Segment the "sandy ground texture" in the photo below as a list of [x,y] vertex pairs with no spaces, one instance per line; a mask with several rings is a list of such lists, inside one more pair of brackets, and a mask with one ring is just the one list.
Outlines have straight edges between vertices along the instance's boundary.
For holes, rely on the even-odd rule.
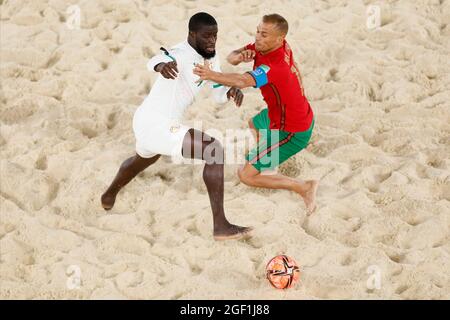
[[[339,0],[316,1],[203,0],[195,1],[155,0],[124,1],[2,0],[1,5],[1,48],[0,145],[1,151],[0,298],[7,299],[25,298],[142,299],[450,299],[450,102],[450,0],[381,1]],[[180,165],[163,158],[140,175],[120,193],[113,211],[105,212],[100,205],[100,197],[111,181],[122,161],[134,154],[133,113],[146,96],[157,76],[144,66],[163,44],[168,47],[186,39],[188,17],[203,10],[215,16],[219,25],[218,53],[222,60],[231,51],[252,41],[261,15],[274,12],[284,15],[291,25],[288,37],[303,76],[305,91],[316,114],[316,126],[310,146],[281,166],[280,171],[292,177],[322,180],[318,192],[318,210],[308,218],[302,200],[293,193],[249,188],[239,182],[236,173],[239,163],[225,166],[225,210],[232,223],[255,226],[254,237],[244,241],[214,242],[212,235],[212,223],[209,202],[201,174],[203,165]],[[241,110],[231,104],[216,106],[207,89],[186,112],[186,123],[203,120],[203,129],[245,129],[249,118],[264,106],[259,90],[249,88]],[[296,287],[285,291],[274,290],[265,278],[265,267],[270,258],[282,252],[294,258],[301,265],[301,281]],[[246,71],[250,66],[233,67],[222,61],[223,71]],[[73,14],[78,10],[70,5],[80,6],[80,29]],[[372,27],[378,9],[380,26]]]

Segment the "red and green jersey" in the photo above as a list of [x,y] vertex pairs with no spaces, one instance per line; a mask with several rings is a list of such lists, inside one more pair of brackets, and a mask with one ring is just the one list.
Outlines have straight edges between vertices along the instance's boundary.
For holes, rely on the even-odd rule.
[[249,72],[255,79],[256,83],[255,87],[260,88],[264,99],[267,104],[270,121],[270,129],[281,130],[288,132],[299,132],[309,130],[313,119],[313,112],[307,99],[304,94],[299,71],[297,66],[293,58],[292,50],[285,40],[283,46],[276,50],[267,54],[263,55],[255,49],[255,44],[248,44],[244,49],[250,49],[255,51],[256,53],[253,71]]

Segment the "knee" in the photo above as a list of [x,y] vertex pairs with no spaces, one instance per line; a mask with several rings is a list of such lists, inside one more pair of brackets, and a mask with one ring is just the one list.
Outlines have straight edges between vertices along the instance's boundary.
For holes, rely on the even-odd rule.
[[239,168],[238,171],[238,176],[240,181],[245,184],[251,186],[252,184],[252,180],[249,175],[246,174],[243,168]]
[[133,164],[136,160],[136,156],[132,157],[131,157],[122,162],[121,166],[120,166],[119,170],[132,170],[133,168]]
[[222,152],[223,152],[223,147],[220,141],[214,138],[211,138],[211,140],[209,144],[210,147],[214,148],[215,151],[216,149],[219,153]]
[[211,138],[211,141],[207,143],[205,147],[204,146],[203,157],[207,164],[224,164],[224,149],[222,145],[219,141],[214,138]]

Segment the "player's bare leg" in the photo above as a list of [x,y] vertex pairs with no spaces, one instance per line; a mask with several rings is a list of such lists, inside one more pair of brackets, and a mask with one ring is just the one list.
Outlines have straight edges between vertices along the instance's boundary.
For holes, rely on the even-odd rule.
[[251,164],[247,162],[245,166],[238,171],[239,179],[245,184],[254,187],[258,187],[274,189],[283,189],[293,191],[299,194],[304,200],[308,215],[312,214],[316,208],[316,194],[319,182],[318,180],[312,180],[304,181],[292,178],[279,174],[263,175],[255,168]]
[[116,197],[119,191],[127,184],[138,174],[157,161],[160,157],[160,155],[156,155],[150,158],[143,158],[137,154],[136,155],[127,159],[122,163],[116,176],[109,187],[102,196],[101,199],[102,207],[106,210],[110,210],[114,205]]
[[212,138],[200,131],[194,129],[190,129],[185,136],[183,143],[183,157],[193,159],[201,159],[206,161],[203,173],[203,179],[207,188],[213,216],[213,232],[215,240],[219,240],[238,239],[248,235],[253,228],[247,227],[243,227],[231,224],[226,218],[223,205],[224,199],[224,151],[220,142]]

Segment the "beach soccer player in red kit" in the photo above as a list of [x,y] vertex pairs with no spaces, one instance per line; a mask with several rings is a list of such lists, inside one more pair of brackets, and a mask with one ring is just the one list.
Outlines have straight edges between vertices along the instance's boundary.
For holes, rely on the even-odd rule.
[[264,174],[264,171],[271,172],[282,163],[308,146],[314,126],[314,113],[304,93],[300,72],[293,58],[293,53],[285,38],[288,32],[288,22],[281,16],[277,14],[264,15],[258,27],[255,42],[232,52],[227,59],[229,63],[236,65],[242,62],[254,62],[253,70],[243,74],[233,73],[223,73],[211,70],[207,64],[199,64],[195,66],[194,71],[202,80],[210,80],[227,86],[241,88],[254,87],[260,89],[267,106],[249,121],[249,125],[257,138],[257,146],[247,154],[245,166],[238,171],[240,181],[249,186],[276,189],[284,189],[296,192],[301,196],[305,204],[308,216],[316,210],[316,195],[319,180],[310,180],[304,181],[279,174]]

